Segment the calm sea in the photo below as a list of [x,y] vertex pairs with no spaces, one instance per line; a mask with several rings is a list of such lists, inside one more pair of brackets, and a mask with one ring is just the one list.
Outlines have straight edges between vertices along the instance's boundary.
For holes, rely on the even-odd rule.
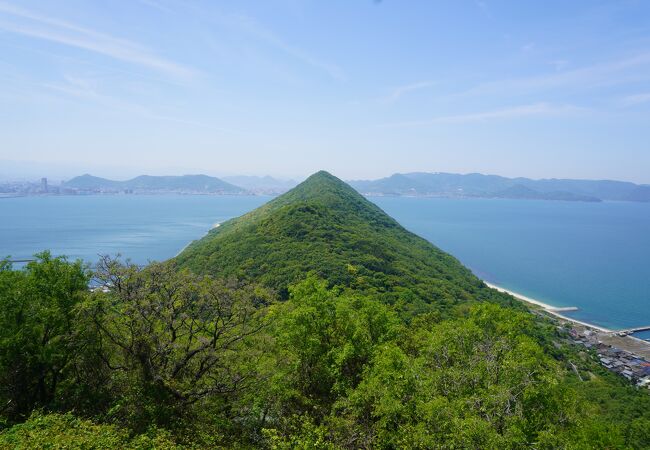
[[145,195],[99,195],[95,196],[55,196],[4,198],[0,199],[0,257],[10,255],[12,259],[24,259],[47,248],[55,255],[66,255],[74,259],[80,258],[92,263],[96,262],[100,254],[120,254],[139,264],[167,259],[176,255],[190,242],[204,235],[217,223],[242,214],[255,208],[268,201],[271,197],[253,196]]
[[[454,255],[483,279],[553,305],[579,307],[572,317],[616,329],[650,324],[650,204],[609,202],[601,203],[468,199],[384,198],[371,199],[406,227]],[[22,260],[43,249],[94,262],[99,254],[121,254],[139,263],[173,257],[189,242],[202,236],[215,224],[248,211],[268,201],[269,197],[249,196],[81,196],[8,198],[0,199],[0,255]]]
[[620,328],[650,325],[650,204],[623,202],[596,203],[490,199],[374,198],[376,203],[410,230],[427,239],[459,259],[480,277],[505,288],[556,306],[576,306],[580,310],[566,315],[605,327]]

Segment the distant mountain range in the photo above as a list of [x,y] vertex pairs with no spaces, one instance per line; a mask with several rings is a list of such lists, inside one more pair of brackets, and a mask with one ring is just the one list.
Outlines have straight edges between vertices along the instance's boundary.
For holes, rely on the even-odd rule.
[[142,175],[126,181],[115,181],[86,174],[74,178],[62,184],[62,188],[80,191],[117,192],[127,191],[140,192],[170,192],[193,193],[240,194],[246,193],[246,189],[234,185],[215,177],[203,175],[163,176],[154,176]]
[[[496,198],[575,201],[589,202],[612,201],[650,202],[650,185],[640,185],[629,182],[601,180],[547,179],[512,178],[475,173],[469,174],[434,173],[415,172],[402,174],[397,173],[389,177],[373,180],[355,180],[347,182],[363,195],[448,197],[455,198]],[[297,185],[295,180],[282,180],[267,176],[230,176],[218,178],[205,175],[155,176],[142,175],[126,181],[116,181],[86,174],[74,178],[62,184],[63,190],[83,192],[131,192],[135,193],[162,192],[230,194],[262,194],[273,195],[282,194]]]
[[629,182],[605,180],[542,179],[536,180],[525,178],[509,178],[493,175],[471,174],[431,173],[414,172],[416,173],[396,174],[389,177],[375,180],[361,180],[349,181],[349,184],[362,193],[368,195],[416,196],[498,198],[555,200],[596,202],[605,200],[618,201],[650,202],[650,185],[639,185]]
[[299,183],[293,180],[282,180],[274,178],[270,176],[227,176],[222,178],[224,181],[243,188],[255,193],[272,194],[279,194],[285,192],[294,187]]

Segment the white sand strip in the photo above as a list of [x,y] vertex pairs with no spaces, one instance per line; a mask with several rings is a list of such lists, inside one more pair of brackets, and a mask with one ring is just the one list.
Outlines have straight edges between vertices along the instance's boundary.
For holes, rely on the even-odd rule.
[[604,332],[612,333],[616,331],[609,329],[592,324],[568,317],[559,313],[558,310],[567,310],[562,307],[556,307],[537,300],[503,288],[493,284],[483,281],[487,286],[498,291],[512,295],[514,297],[527,303],[539,306],[547,312],[559,318],[594,329]]
[[524,301],[541,307],[548,310],[552,310],[556,308],[555,307],[532,298],[523,295],[510,290],[505,289],[501,287],[484,281],[487,286],[500,292],[507,293],[514,297]]

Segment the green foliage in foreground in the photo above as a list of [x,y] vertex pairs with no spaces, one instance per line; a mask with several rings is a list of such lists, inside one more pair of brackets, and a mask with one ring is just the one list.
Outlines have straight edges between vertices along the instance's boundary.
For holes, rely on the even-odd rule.
[[[603,448],[643,448],[650,430],[642,430],[642,418],[629,433],[615,411],[604,421],[600,409],[585,392],[585,386],[574,384],[570,373],[537,342],[540,330],[531,315],[488,304],[474,306],[460,317],[440,322],[430,316],[421,316],[406,327],[389,308],[375,301],[328,290],[322,282],[311,279],[295,287],[289,301],[275,307],[271,314],[280,317],[272,327],[283,364],[271,384],[271,398],[277,402],[279,420],[268,420],[264,425],[264,434],[276,448]],[[603,400],[618,390],[600,379],[593,383],[609,387],[597,397]],[[627,391],[630,400],[648,404],[646,393]],[[648,412],[636,411],[631,417],[648,416]]]
[[24,423],[19,424],[0,434],[0,448],[23,449],[82,449],[86,450],[95,449],[99,450],[112,448],[117,449],[135,449],[139,450],[158,449],[169,449],[182,448],[176,445],[167,432],[156,430],[152,430],[145,434],[134,436],[126,430],[113,425],[103,425],[80,419],[70,414],[53,414],[45,415],[35,414]]
[[23,419],[29,416],[34,408],[46,405],[64,409],[97,400],[94,395],[101,395],[100,390],[90,387],[103,381],[94,370],[98,363],[96,359],[96,339],[92,332],[78,322],[78,307],[87,297],[87,285],[91,274],[78,262],[70,263],[62,258],[52,258],[48,252],[37,255],[40,261],[29,263],[23,271],[11,271],[9,264],[0,264],[0,374],[0,399],[4,416],[10,421]]
[[428,320],[405,329],[394,312],[375,301],[328,291],[323,283],[311,279],[297,286],[288,302],[277,306],[274,313],[280,317],[273,327],[286,365],[271,385],[280,392],[291,394],[280,402],[286,410],[283,419],[266,424],[266,433],[278,447],[315,446],[320,442],[348,448],[510,448],[544,442],[575,427],[577,418],[575,396],[562,386],[559,367],[525,331],[533,328],[529,315],[505,310],[495,305],[473,306],[468,317],[431,326]]
[[306,273],[311,272],[328,281],[330,286],[342,286],[358,292],[364,292],[391,304],[398,304],[410,314],[430,309],[447,310],[454,305],[482,299],[505,299],[496,292],[488,288],[454,258],[423,239],[406,230],[379,208],[340,180],[325,172],[320,171],[292,190],[244,216],[227,221],[200,240],[193,243],[175,259],[177,263],[198,273],[231,276],[256,282],[274,289],[286,299],[289,285],[304,278]]
[[[266,289],[179,272],[169,265],[152,265],[143,270],[105,259],[94,277],[113,287],[110,292],[88,292],[82,282],[90,276],[81,265],[45,255],[22,271],[0,270],[0,317],[6,325],[14,317],[24,317],[23,327],[0,328],[3,420],[7,428],[0,433],[0,448],[171,448],[175,447],[334,448],[549,448],[647,448],[650,441],[650,397],[602,371],[589,357],[551,346],[559,331],[540,322],[528,313],[484,302],[454,312],[452,317],[443,321],[437,313],[422,314],[405,323],[396,308],[366,294],[328,287],[328,283],[313,276],[291,287],[288,300],[275,304]],[[565,364],[566,357],[576,361],[589,380],[580,383]],[[46,379],[51,390],[47,396],[38,395],[40,381]],[[39,316],[19,314],[21,305]]]

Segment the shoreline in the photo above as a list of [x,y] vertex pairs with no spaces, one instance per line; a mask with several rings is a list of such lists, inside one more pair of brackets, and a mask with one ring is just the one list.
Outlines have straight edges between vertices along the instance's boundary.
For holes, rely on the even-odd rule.
[[566,309],[562,307],[557,307],[507,289],[501,287],[483,280],[484,283],[489,287],[503,293],[506,293],[526,303],[537,306],[546,312],[556,317],[570,322],[588,327],[602,332],[611,333],[616,333],[617,331],[572,318],[566,316],[560,313],[561,310]]

